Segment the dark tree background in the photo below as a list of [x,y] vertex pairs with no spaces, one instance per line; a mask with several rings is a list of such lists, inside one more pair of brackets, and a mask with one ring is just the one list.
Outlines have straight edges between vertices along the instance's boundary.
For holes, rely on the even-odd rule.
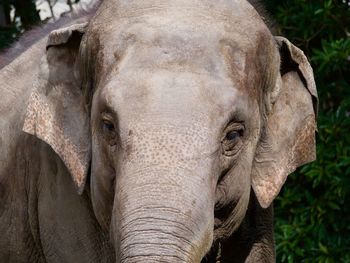
[[[289,177],[285,186],[275,202],[275,227],[277,250],[277,262],[316,262],[325,263],[350,262],[350,122],[350,0],[264,0],[265,4],[271,16],[272,20],[276,22],[277,33],[285,36],[302,49],[308,57],[313,67],[319,94],[320,105],[318,121],[317,150],[317,161],[301,168]],[[41,22],[33,0],[0,0],[0,50],[11,44],[23,31]],[[11,19],[10,12],[11,8],[15,10],[15,16]],[[68,0],[67,4],[71,7],[76,1]],[[54,0],[47,0],[52,7]]]
[[[39,1],[44,2],[48,5],[51,15],[52,20],[56,20],[53,9],[56,4],[59,0],[0,0],[0,50],[8,47],[25,31],[37,25],[47,21],[41,21],[39,14],[40,10],[37,10],[37,5],[35,4]],[[81,0],[65,0],[65,2],[69,8],[72,13],[74,4],[78,3]]]
[[[38,10],[36,9],[35,0],[0,0],[0,49],[8,46],[17,38],[20,33],[31,28],[34,25],[40,23],[40,18]],[[12,8],[14,12],[13,18],[10,14]]]

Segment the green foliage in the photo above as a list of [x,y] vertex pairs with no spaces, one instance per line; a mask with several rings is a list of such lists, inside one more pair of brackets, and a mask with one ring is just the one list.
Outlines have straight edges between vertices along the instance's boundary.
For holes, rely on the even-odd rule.
[[279,33],[287,37],[304,51],[309,58],[313,67],[319,95],[320,109],[318,121],[317,150],[317,161],[303,167],[290,176],[286,184],[275,203],[275,227],[277,251],[277,262],[322,262],[326,263],[341,262],[350,262],[350,206],[349,202],[350,186],[350,33],[350,16],[349,1],[338,1],[332,0],[320,1],[294,0],[280,1],[266,0],[267,6],[279,26]]

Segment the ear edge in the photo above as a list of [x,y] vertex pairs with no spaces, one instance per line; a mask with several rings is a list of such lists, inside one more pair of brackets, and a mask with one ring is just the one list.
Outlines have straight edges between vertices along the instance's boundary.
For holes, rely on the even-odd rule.
[[75,24],[68,27],[58,29],[53,31],[49,34],[46,46],[46,50],[50,48],[52,46],[56,46],[64,44],[67,44],[71,38],[73,34],[76,34],[82,36],[87,28],[88,22],[83,22],[85,23]]
[[[266,208],[270,206],[273,201],[278,195],[287,179],[288,175],[294,172],[299,167],[316,160],[316,140],[314,134],[316,127],[315,117],[312,113],[304,119],[303,123],[306,123],[306,128],[300,130],[299,132],[301,135],[290,152],[297,152],[300,154],[296,156],[295,155],[289,156],[288,161],[285,165],[287,169],[280,169],[281,163],[272,158],[267,160],[264,159],[265,155],[260,158],[255,158],[255,162],[262,163],[266,163],[270,167],[263,171],[269,174],[261,174],[259,168],[253,167],[252,187],[262,208]],[[273,176],[277,181],[273,183],[268,179]],[[305,148],[305,145],[310,146]],[[304,132],[306,129],[307,133]]]
[[317,90],[315,81],[313,75],[313,70],[308,60],[303,51],[298,48],[292,44],[289,40],[281,36],[274,36],[281,53],[283,53],[290,58],[290,61],[286,61],[285,59],[281,58],[281,76],[282,76],[292,70],[296,71],[307,89],[312,97],[315,114],[317,120],[319,104]]

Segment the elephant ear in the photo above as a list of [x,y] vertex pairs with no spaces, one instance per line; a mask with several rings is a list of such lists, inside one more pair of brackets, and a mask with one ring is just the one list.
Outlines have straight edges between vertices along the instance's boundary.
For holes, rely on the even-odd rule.
[[50,145],[55,152],[59,155],[68,169],[77,188],[80,194],[83,190],[90,162],[91,150],[90,133],[88,112],[85,106],[83,93],[80,87],[80,81],[74,73],[75,64],[81,40],[87,25],[85,23],[78,24],[51,32],[48,38],[46,49],[46,53],[42,58],[37,79],[32,92],[27,109],[23,129],[24,131],[37,137]]
[[278,194],[288,175],[300,166],[316,159],[315,139],[316,123],[316,118],[318,105],[317,92],[312,69],[306,57],[302,51],[290,43],[287,39],[280,37],[276,37],[281,59],[280,72],[276,82],[276,86],[269,91],[268,100],[270,104],[263,133],[257,148],[253,167],[252,178],[252,186],[260,204],[264,208],[268,207]]

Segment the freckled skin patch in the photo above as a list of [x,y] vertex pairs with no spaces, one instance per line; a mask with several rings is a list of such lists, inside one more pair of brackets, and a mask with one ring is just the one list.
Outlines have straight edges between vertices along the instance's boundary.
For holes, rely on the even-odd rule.
[[170,164],[190,170],[196,165],[198,159],[203,158],[203,157],[199,155],[204,155],[208,148],[206,138],[209,138],[209,131],[206,129],[198,125],[193,125],[193,127],[185,127],[180,130],[181,134],[174,134],[174,129],[178,130],[177,126],[167,125],[163,125],[160,127],[149,124],[141,124],[132,125],[133,133],[129,135],[125,146],[128,152],[128,159],[125,161],[132,165],[136,163],[140,165],[149,166],[163,165],[166,166]]

